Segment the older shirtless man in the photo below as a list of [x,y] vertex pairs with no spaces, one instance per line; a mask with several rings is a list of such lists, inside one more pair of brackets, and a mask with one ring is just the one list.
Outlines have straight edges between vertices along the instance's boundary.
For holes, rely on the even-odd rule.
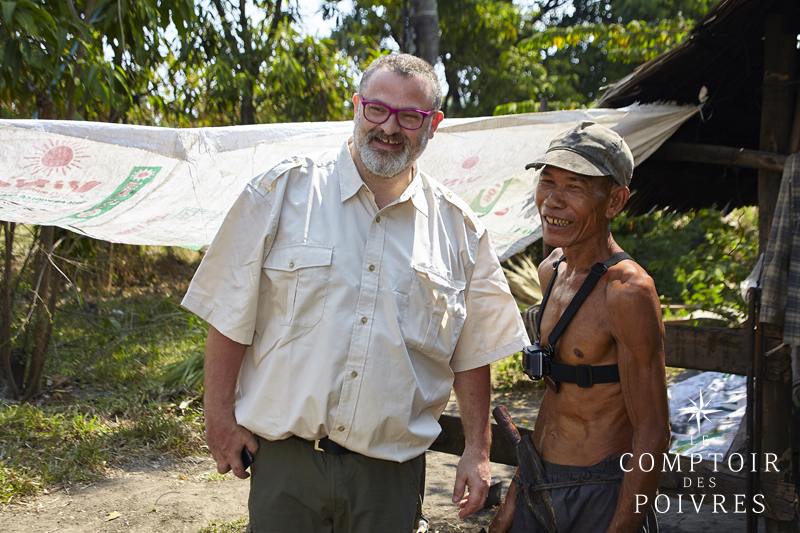
[[[549,490],[559,531],[588,532],[656,532],[655,515],[637,502],[637,495],[645,495],[649,504],[653,502],[660,475],[659,467],[646,471],[639,467],[651,468],[651,457],[659,458],[667,449],[670,435],[663,344],[664,331],[658,298],[652,278],[625,254],[610,234],[610,220],[621,212],[629,197],[634,158],[624,140],[611,130],[587,120],[554,139],[545,155],[527,167],[542,168],[535,196],[543,227],[544,240],[557,249],[539,266],[540,282],[549,289],[538,318],[540,345],[553,351],[545,379],[547,387],[531,438],[544,463]],[[512,484],[490,528],[490,532],[544,531],[525,503],[524,491]],[[556,326],[592,270],[605,261],[607,267],[565,328]]]

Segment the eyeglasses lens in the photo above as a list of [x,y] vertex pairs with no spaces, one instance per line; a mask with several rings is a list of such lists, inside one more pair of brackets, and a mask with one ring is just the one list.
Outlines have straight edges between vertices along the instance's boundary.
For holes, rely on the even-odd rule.
[[364,104],[365,114],[365,118],[371,122],[381,124],[388,120],[390,114],[395,111],[399,125],[404,128],[409,129],[418,129],[423,123],[425,116],[418,112],[411,110],[398,110],[394,111],[380,104],[374,103]]

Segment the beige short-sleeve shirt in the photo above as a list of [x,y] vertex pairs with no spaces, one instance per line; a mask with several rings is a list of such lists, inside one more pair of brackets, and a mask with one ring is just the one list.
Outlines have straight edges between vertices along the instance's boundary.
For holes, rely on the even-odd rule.
[[517,308],[484,227],[462,200],[418,171],[408,188],[397,201],[380,210],[359,175],[346,142],[340,151],[317,157],[289,159],[252,181],[233,205],[189,287],[182,305],[209,322],[226,337],[248,346],[239,376],[235,411],[238,423],[268,440],[280,440],[293,434],[309,440],[327,436],[347,448],[369,456],[401,462],[422,454],[441,432],[437,420],[447,404],[455,373],[472,369],[516,353],[529,342]]

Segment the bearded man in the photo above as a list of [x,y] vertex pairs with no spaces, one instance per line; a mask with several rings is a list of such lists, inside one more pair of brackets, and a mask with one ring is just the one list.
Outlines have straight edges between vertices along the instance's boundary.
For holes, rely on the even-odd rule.
[[249,477],[239,456],[244,447],[253,454],[248,532],[412,532],[426,450],[440,432],[438,420],[454,388],[466,434],[466,448],[458,466],[453,497],[463,517],[483,507],[489,484],[489,363],[521,350],[528,339],[486,230],[460,198],[420,172],[416,163],[443,118],[441,89],[432,67],[418,58],[403,54],[378,57],[365,71],[354,101],[354,134],[338,152],[288,160],[252,180],[231,209],[198,270],[183,301],[184,306],[209,322],[205,368],[205,409],[207,441],[221,474],[231,470],[240,478]]

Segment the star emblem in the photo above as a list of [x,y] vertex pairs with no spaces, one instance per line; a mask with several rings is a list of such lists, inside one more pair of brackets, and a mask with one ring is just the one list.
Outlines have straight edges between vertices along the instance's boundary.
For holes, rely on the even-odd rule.
[[706,415],[722,411],[717,409],[705,409],[711,402],[705,403],[704,404],[702,392],[700,388],[700,394],[699,403],[690,398],[689,400],[693,406],[691,407],[680,409],[680,414],[687,414],[691,415],[690,418],[697,418],[698,435],[700,435],[701,418],[711,421]]

